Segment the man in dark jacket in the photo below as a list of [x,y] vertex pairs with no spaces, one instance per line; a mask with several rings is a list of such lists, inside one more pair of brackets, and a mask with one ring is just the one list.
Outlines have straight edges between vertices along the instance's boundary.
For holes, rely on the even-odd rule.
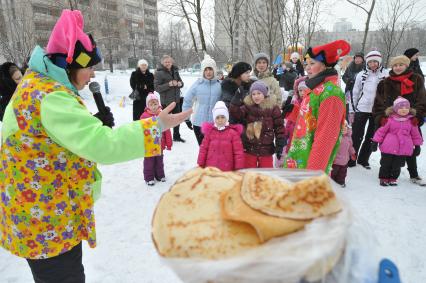
[[144,111],[146,106],[146,98],[149,93],[154,91],[154,76],[149,70],[147,61],[143,59],[138,61],[138,66],[136,70],[131,74],[130,83],[132,89],[138,91],[138,95],[133,102],[133,121],[139,120],[141,115]]
[[365,67],[364,54],[361,52],[359,52],[354,55],[353,60],[349,65],[346,70],[342,78],[342,79],[346,85],[345,89],[346,103],[346,118],[350,125],[354,122],[352,118],[350,118],[349,111],[349,105],[353,105],[352,92],[355,82],[357,74]]
[[[161,65],[157,69],[154,78],[154,89],[160,94],[160,98],[163,109],[172,102],[176,102],[176,106],[171,113],[177,113],[181,112],[181,89],[184,85],[182,80],[179,74],[177,67],[173,65],[174,61],[172,57],[168,55],[164,55],[161,60]],[[180,137],[179,125],[173,128],[173,140],[179,142],[184,142],[186,141]]]
[[404,53],[404,55],[408,57],[410,59],[410,63],[409,68],[410,69],[415,73],[419,74],[420,75],[424,78],[424,75],[421,69],[418,57],[419,57],[419,50],[415,48],[408,48]]

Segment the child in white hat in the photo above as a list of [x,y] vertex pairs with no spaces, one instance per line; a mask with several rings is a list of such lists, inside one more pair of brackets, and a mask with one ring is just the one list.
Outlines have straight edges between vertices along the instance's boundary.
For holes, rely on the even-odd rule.
[[214,120],[214,123],[203,123],[201,131],[202,130],[204,137],[200,147],[198,158],[198,165],[201,167],[215,167],[223,171],[232,171],[244,168],[244,154],[242,142],[240,137],[243,130],[243,126],[238,124],[228,125],[229,113],[224,101],[218,101],[215,105],[212,111]]

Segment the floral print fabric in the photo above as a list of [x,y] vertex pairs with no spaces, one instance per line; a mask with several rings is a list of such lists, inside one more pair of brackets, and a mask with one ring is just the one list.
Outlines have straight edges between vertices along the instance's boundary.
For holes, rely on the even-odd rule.
[[78,156],[54,142],[46,133],[41,122],[40,109],[42,99],[51,93],[57,91],[64,91],[75,97],[82,104],[81,99],[69,89],[48,77],[33,71],[28,71],[12,99],[13,110],[18,122],[19,130],[7,137],[1,147],[0,182],[0,244],[15,255],[26,258],[37,259],[53,257],[68,251],[84,239],[93,247],[96,245],[95,225],[92,192],[92,186],[96,178],[96,164]]

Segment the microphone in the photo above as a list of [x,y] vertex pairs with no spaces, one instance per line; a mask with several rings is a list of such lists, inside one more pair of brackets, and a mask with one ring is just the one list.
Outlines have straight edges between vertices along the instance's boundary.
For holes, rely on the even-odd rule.
[[99,112],[100,113],[104,115],[107,114],[108,110],[107,112],[102,96],[102,95],[100,91],[100,86],[98,82],[91,82],[89,85],[89,89],[92,93],[94,97],[95,102]]

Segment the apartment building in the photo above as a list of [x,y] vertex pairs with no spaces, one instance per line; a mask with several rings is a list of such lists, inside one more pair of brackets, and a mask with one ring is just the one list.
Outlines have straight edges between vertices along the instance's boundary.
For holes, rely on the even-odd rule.
[[[71,8],[81,10],[85,19],[85,31],[92,33],[102,53],[104,59],[99,68],[122,68],[135,67],[135,62],[142,57],[154,65],[159,57],[155,52],[158,48],[158,17],[157,0],[76,0],[72,1],[62,0],[31,0],[27,1],[13,0],[0,0],[0,43],[0,55],[7,59],[22,62],[36,44],[46,46],[51,31],[62,10]],[[14,52],[15,56],[10,55]]]

